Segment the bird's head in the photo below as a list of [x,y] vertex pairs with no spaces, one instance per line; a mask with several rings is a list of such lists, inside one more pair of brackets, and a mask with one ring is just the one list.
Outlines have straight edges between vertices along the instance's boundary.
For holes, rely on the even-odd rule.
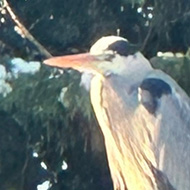
[[[124,38],[117,36],[107,36],[101,38],[93,45],[88,53],[64,56],[53,57],[44,61],[45,64],[52,66],[63,68],[72,68],[81,72],[86,72],[94,74],[98,74],[97,73],[105,75],[112,73],[121,75],[126,73],[127,70],[130,74],[130,70],[133,69],[136,62],[142,62],[146,60],[142,55],[142,54],[137,51],[137,46],[131,44]],[[141,61],[138,60],[141,59]],[[149,68],[149,62],[148,65]]]

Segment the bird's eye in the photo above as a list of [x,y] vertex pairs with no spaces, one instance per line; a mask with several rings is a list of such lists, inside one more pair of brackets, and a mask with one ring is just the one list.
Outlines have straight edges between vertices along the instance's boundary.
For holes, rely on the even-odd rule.
[[108,54],[106,53],[104,56],[104,60],[112,62],[110,61],[114,60],[112,59],[115,58],[115,56],[117,52],[116,53],[114,52]]

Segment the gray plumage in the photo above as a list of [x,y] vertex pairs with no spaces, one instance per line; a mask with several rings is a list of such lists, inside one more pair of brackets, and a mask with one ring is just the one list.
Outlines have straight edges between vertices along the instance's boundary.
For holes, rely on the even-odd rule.
[[[190,102],[189,98],[186,94],[173,79],[163,72],[159,70],[154,70],[147,59],[139,52],[134,48],[130,49],[131,45],[126,39],[114,36],[109,36],[102,38],[95,43],[90,50],[89,54],[84,54],[76,56],[53,58],[45,61],[46,64],[65,68],[71,67],[78,70],[83,73],[90,73],[88,87],[90,91],[91,103],[104,136],[108,162],[115,190],[177,190],[190,190]],[[77,64],[83,62],[85,66]]]

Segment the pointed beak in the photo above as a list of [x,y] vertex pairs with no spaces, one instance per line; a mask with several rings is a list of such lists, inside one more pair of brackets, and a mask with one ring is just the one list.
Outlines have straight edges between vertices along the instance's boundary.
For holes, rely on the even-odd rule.
[[63,56],[53,57],[48,59],[44,61],[44,64],[55,67],[64,68],[72,68],[81,72],[85,70],[96,70],[96,68],[94,68],[92,63],[98,61],[98,58],[97,60],[96,56],[91,55],[88,53],[85,53],[81,54],[71,55]]

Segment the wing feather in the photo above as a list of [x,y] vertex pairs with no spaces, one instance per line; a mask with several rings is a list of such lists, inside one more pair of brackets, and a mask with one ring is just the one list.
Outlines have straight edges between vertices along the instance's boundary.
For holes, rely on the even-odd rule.
[[151,114],[138,100],[138,88],[139,84],[128,85],[128,84],[125,78],[118,78],[115,76],[111,76],[108,78],[96,77],[92,78],[91,87],[91,101],[98,121],[104,136],[109,166],[115,189],[123,190],[127,188],[130,190],[136,189],[140,190],[155,189],[169,189],[190,190],[190,147],[190,142],[189,119],[189,105],[188,98],[178,85],[172,83],[174,82],[169,80],[169,85],[178,92],[178,95],[173,94],[162,97],[159,112],[155,115]]

